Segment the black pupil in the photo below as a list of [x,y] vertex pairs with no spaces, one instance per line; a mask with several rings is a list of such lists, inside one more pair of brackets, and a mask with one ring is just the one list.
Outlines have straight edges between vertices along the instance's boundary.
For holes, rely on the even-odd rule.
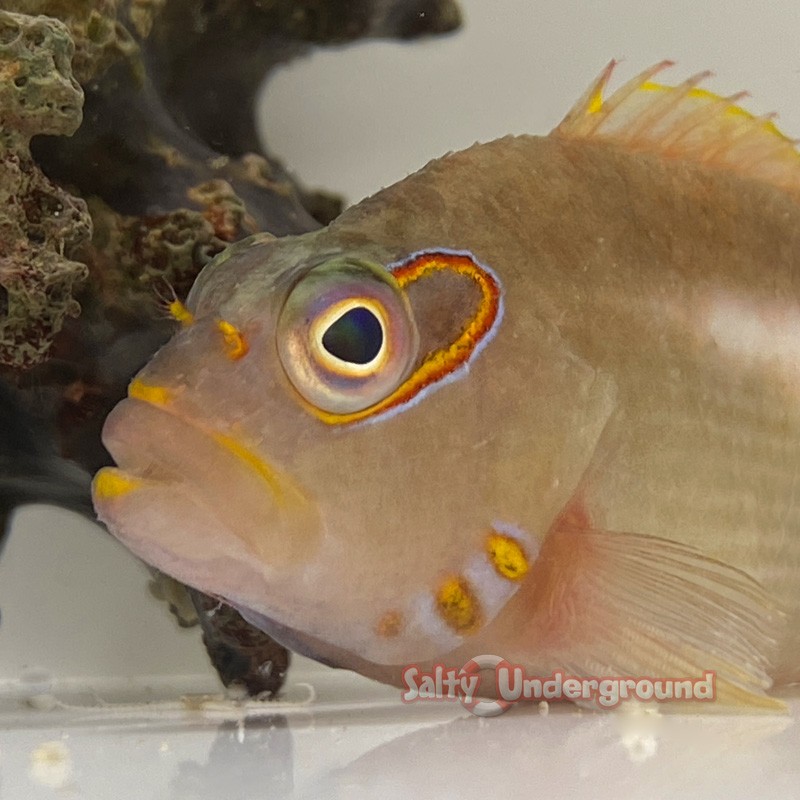
[[383,342],[383,332],[378,318],[366,307],[357,307],[348,311],[328,327],[322,338],[322,344],[330,354],[343,361],[355,364],[368,364],[378,355]]

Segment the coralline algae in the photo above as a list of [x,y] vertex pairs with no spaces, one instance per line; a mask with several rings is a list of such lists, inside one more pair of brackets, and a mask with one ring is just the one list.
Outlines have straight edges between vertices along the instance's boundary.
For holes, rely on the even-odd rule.
[[[221,0],[211,3],[182,0],[10,0],[0,12],[0,541],[10,512],[23,503],[50,502],[90,514],[89,475],[110,461],[99,439],[104,417],[125,393],[130,378],[171,333],[173,326],[163,311],[163,298],[184,297],[201,268],[228,244],[259,230],[281,235],[302,233],[330,220],[341,207],[335,196],[303,191],[278,162],[262,151],[253,119],[257,93],[269,71],[315,46],[372,37],[408,39],[455,30],[461,20],[454,0]],[[210,655],[225,685],[241,685],[251,694],[272,693],[280,687],[288,660],[287,652],[228,607],[155,577],[156,590],[175,609],[192,605]]]
[[72,135],[82,121],[83,92],[71,72],[72,41],[65,26],[55,19],[0,12],[0,112],[3,121],[0,130],[0,364],[28,368],[45,360],[66,316],[77,316],[80,310],[73,291],[88,276],[87,266],[75,258],[76,251],[91,236],[91,221],[85,204],[48,179],[34,161],[29,150],[30,139],[37,134]]

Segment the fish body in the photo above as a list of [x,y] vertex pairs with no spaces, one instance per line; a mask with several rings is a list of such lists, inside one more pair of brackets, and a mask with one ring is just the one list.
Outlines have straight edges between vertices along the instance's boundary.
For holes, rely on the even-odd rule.
[[106,422],[104,441],[120,467],[97,475],[93,492],[99,517],[139,556],[182,581],[224,599],[289,647],[391,682],[408,663],[460,662],[489,651],[542,674],[557,668],[582,676],[717,676],[717,696],[722,702],[775,707],[765,692],[772,684],[800,680],[800,359],[800,158],[773,126],[694,86],[701,76],[673,89],[650,83],[654,68],[603,101],[607,71],[550,137],[509,137],[448,155],[345,212],[325,229],[298,237],[257,237],[229,248],[201,274],[189,298],[189,323],[156,355]]

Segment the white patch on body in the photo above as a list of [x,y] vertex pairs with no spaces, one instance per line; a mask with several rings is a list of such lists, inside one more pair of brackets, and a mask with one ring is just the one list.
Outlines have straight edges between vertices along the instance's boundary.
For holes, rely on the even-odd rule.
[[760,302],[754,298],[721,291],[712,297],[703,326],[723,352],[746,361],[759,361],[777,366],[783,375],[800,391],[800,308],[787,302]]
[[[474,591],[482,613],[482,624],[487,624],[493,620],[525,581],[509,580],[499,574],[484,550],[480,549],[468,557],[462,574]],[[435,601],[435,588],[412,596],[409,609],[412,627],[431,640],[441,642],[449,648],[456,647],[463,641],[463,637],[452,631],[442,619]],[[535,538],[516,525],[494,520],[491,527],[495,531],[515,539],[522,545],[531,565],[538,556],[539,546]]]

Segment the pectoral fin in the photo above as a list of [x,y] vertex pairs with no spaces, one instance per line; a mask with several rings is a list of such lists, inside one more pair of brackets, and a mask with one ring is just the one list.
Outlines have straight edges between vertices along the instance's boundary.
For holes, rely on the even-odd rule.
[[698,710],[709,711],[711,706],[735,706],[764,710],[786,710],[783,703],[765,694],[772,684],[768,671],[783,617],[760,585],[743,572],[680,543],[645,535],[593,530],[574,514],[551,532],[532,571],[534,616],[530,633],[538,653],[545,653],[548,666],[581,677],[685,678],[700,679],[709,671],[715,675],[715,703],[698,703]]

